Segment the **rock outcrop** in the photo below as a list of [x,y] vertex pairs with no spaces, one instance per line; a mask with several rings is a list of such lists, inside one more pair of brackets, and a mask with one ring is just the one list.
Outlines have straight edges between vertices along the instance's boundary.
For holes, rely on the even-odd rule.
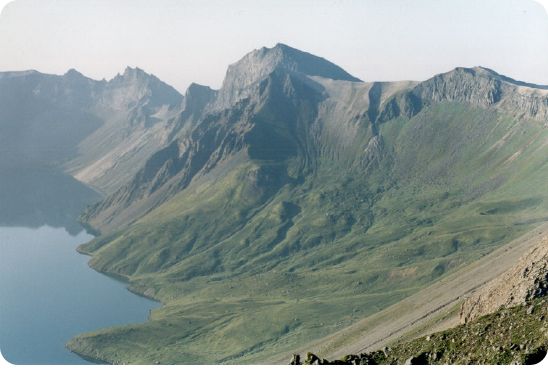
[[334,80],[341,80],[359,82],[358,78],[354,77],[338,66],[320,57],[295,49],[280,43],[272,48],[263,48],[254,50],[235,63],[229,66],[216,104],[218,108],[226,108],[251,95],[252,87],[272,73],[277,70],[311,76],[318,76]]
[[472,68],[457,68],[447,73],[437,75],[430,79],[416,86],[411,93],[424,102],[437,102],[448,101],[465,103],[484,108],[492,108],[513,114],[519,118],[530,119],[548,123],[548,87],[521,82],[499,74],[493,70],[481,67]]
[[462,323],[466,323],[478,317],[492,313],[503,307],[510,307],[526,303],[534,298],[545,296],[548,292],[548,236],[544,236],[535,247],[526,252],[515,266],[507,272],[496,278],[482,288],[478,290],[466,299],[461,308],[460,317]]

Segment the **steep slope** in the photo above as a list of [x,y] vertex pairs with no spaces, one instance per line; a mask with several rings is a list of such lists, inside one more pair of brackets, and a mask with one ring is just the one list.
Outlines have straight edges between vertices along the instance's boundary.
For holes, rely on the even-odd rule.
[[528,251],[512,269],[498,277],[466,299],[461,308],[460,316],[462,324],[468,322],[478,317],[486,315],[494,312],[501,307],[510,307],[524,304],[535,298],[545,296],[548,292],[548,235],[535,247]]
[[[272,74],[283,73],[303,87],[300,95],[289,98],[308,98],[316,100],[316,117],[304,125],[315,133],[301,145],[307,146],[311,143],[317,155],[305,156],[311,161],[317,158],[346,159],[345,165],[354,166],[361,164],[363,168],[378,159],[383,145],[383,135],[379,133],[379,125],[402,116],[410,118],[422,110],[440,102],[469,105],[496,111],[506,115],[514,115],[519,120],[533,120],[544,124],[548,123],[548,89],[515,81],[483,68],[466,69],[458,68],[451,72],[437,76],[422,83],[410,82],[383,82],[367,83],[342,81],[338,78],[332,79],[297,72],[298,66],[292,62],[290,66],[281,61],[284,45],[279,45],[269,50],[263,49],[251,53],[229,68],[223,88],[214,97],[213,90],[208,94],[207,109],[202,109],[201,114],[208,119],[223,111],[218,109],[228,94],[235,95],[243,94],[249,96],[245,102],[241,101],[232,108],[239,115],[243,104],[249,111],[263,104],[264,92],[263,88],[274,79]],[[169,158],[163,160],[162,155],[167,156],[177,147],[180,153],[201,136],[198,129],[195,134],[177,141],[178,146],[171,144],[152,158],[147,169],[143,169],[132,182],[104,202],[91,209],[84,220],[98,229],[110,230],[125,225],[169,198],[170,195],[160,196],[160,200],[142,201],[144,197],[155,197],[150,188],[158,189],[161,183],[143,183],[143,178],[153,181],[156,173],[151,171],[150,165],[156,166],[161,175],[165,175],[165,165],[174,165]],[[177,184],[172,194],[185,187],[188,182]],[[128,210],[136,200],[140,211]],[[257,78],[270,70],[271,73],[259,82]],[[241,128],[251,128],[252,124],[240,124]],[[182,134],[193,128],[187,125]],[[224,124],[214,123],[207,124],[219,127]],[[293,87],[289,83],[279,89]],[[117,220],[116,212],[124,215]],[[342,77],[338,72],[332,77]],[[198,121],[186,121],[194,125]],[[170,167],[172,173],[179,170]],[[238,76],[237,69],[244,76]],[[175,129],[183,127],[180,123]],[[201,155],[202,159],[211,157]],[[276,104],[284,105],[277,100]],[[355,79],[348,75],[347,79]]]
[[254,91],[253,87],[276,70],[282,70],[287,73],[302,74],[309,76],[318,76],[334,80],[361,81],[352,76],[336,65],[322,58],[290,47],[281,43],[271,48],[263,48],[252,51],[236,63],[229,66],[218,98],[215,104],[218,108],[227,108],[245,98],[252,97]]
[[106,193],[110,193],[132,177],[148,157],[166,144],[171,124],[179,112],[183,98],[178,92],[155,77],[137,68],[133,69],[128,67],[122,75],[118,75],[102,86],[100,91],[94,98],[94,104],[91,109],[93,113],[102,119],[102,125],[78,144],[76,157],[71,159],[64,164],[64,168],[77,179],[98,188]]
[[128,184],[86,213],[85,220],[104,234],[81,248],[93,256],[90,264],[97,270],[126,278],[132,290],[161,300],[166,305],[155,311],[147,324],[106,330],[79,337],[70,345],[75,351],[111,362],[216,363],[256,362],[331,333],[404,298],[548,219],[548,171],[545,87],[528,86],[488,71],[461,68],[421,83],[363,83],[330,71],[309,71],[307,67],[277,60],[280,46],[251,53],[227,72],[227,80],[194,128],[154,155]]
[[529,301],[527,305],[508,308],[501,308],[492,313],[451,329],[407,342],[403,342],[377,351],[347,355],[338,360],[327,360],[310,353],[304,359],[296,355],[290,364],[329,364],[362,365],[400,364],[413,365],[458,365],[510,365],[523,364],[530,365],[542,362],[546,357],[548,346],[548,329],[545,318],[548,313],[548,298],[544,297]]
[[168,140],[170,141],[175,138],[184,136],[189,131],[205,116],[211,103],[214,101],[218,92],[207,86],[192,83],[187,89],[185,93],[182,109],[172,127],[173,131],[169,136]]
[[[62,76],[48,75],[33,71],[0,73],[0,195],[2,202],[0,213],[0,224],[38,226],[42,224],[63,225],[73,232],[79,229],[77,219],[86,206],[100,200],[99,192],[107,193],[113,191],[134,175],[150,155],[168,143],[175,118],[187,111],[182,105],[182,96],[172,88],[142,70],[127,68],[124,73],[109,81],[94,81],[72,69]],[[192,108],[192,118],[198,114],[201,96]],[[182,122],[196,120],[183,117]]]
[[[333,74],[333,77],[356,80],[341,69],[325,60],[280,44],[273,48],[254,51],[229,68],[222,89],[217,93],[208,90],[204,99],[209,105],[200,109],[204,119],[197,121],[195,129],[187,125],[185,130],[178,129],[185,125],[180,123],[174,130],[186,134],[191,128],[193,132],[169,145],[152,157],[134,179],[100,204],[89,210],[83,220],[95,228],[109,230],[126,224],[163,202],[188,185],[196,173],[209,171],[219,163],[219,158],[228,159],[239,151],[240,144],[247,143],[253,154],[258,155],[260,159],[283,159],[288,156],[273,154],[263,142],[274,140],[283,148],[297,147],[290,127],[297,125],[304,127],[312,124],[314,117],[306,111],[313,109],[316,102],[324,98],[321,85],[309,79],[306,74],[297,71],[302,68],[312,74]],[[267,130],[264,121],[271,118],[261,119],[262,112],[266,115],[272,115],[274,120],[281,120],[280,127],[271,140],[265,137]],[[308,123],[297,123],[300,115],[309,115]],[[307,104],[307,108],[300,108],[302,104]]]
[[[309,353],[304,363],[309,364],[445,364],[528,364],[540,362],[546,355],[548,344],[548,329],[545,318],[548,313],[547,283],[548,275],[548,235],[541,230],[534,233],[532,246],[518,259],[514,257],[514,266],[475,291],[458,304],[461,308],[460,316],[462,325],[410,341],[402,341],[394,342],[380,351],[367,352],[359,354],[349,354],[339,360],[329,361]],[[302,359],[297,355],[291,364],[298,364]]]
[[127,68],[123,75],[119,75],[110,81],[96,81],[85,77],[73,69],[62,76],[47,75],[33,71],[0,73],[0,138],[2,142],[0,161],[3,167],[15,167],[34,164],[53,167],[73,175],[79,180],[105,192],[113,190],[131,176],[151,154],[166,143],[169,122],[180,109],[182,97],[179,93],[153,76],[138,69]]
[[521,82],[501,75],[488,68],[476,67],[471,69],[463,68],[457,68],[451,72],[439,75],[415,87],[412,93],[423,101],[440,102],[444,101],[468,103],[481,108],[495,108],[511,114],[518,119],[533,119],[548,125],[548,87]]

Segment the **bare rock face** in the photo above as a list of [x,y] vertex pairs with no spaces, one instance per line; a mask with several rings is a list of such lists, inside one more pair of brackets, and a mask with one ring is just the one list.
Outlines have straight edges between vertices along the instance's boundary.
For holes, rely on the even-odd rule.
[[457,68],[447,73],[440,74],[416,86],[411,93],[417,98],[425,102],[438,102],[447,101],[467,103],[478,107],[487,108],[492,107],[512,114],[519,118],[536,120],[548,124],[548,87],[539,85],[524,83],[499,74],[492,70],[480,67],[474,68]]
[[352,76],[338,66],[324,59],[280,43],[272,48],[262,48],[251,52],[235,63],[229,66],[216,103],[217,108],[224,109],[240,100],[249,97],[253,85],[262,80],[277,69],[311,76],[318,76],[330,79],[359,82],[360,80]]
[[[548,86],[533,85],[511,79],[485,68],[458,68],[422,82],[362,82],[326,59],[280,44],[273,47],[254,50],[229,67],[221,89],[217,91],[194,83],[178,101],[178,110],[163,109],[172,99],[167,99],[171,94],[164,88],[151,88],[160,82],[140,70],[130,68],[112,81],[110,105],[139,107],[137,120],[130,126],[114,156],[78,171],[76,178],[96,185],[97,179],[91,180],[98,172],[110,178],[115,169],[132,172],[122,180],[110,180],[105,201],[89,209],[83,220],[95,228],[104,231],[123,226],[167,200],[188,186],[195,177],[203,177],[244,150],[244,158],[256,161],[285,161],[298,156],[336,156],[347,163],[360,166],[364,173],[380,165],[388,154],[380,125],[400,117],[411,118],[426,108],[441,103],[457,103],[477,108],[500,111],[507,115],[548,123]],[[96,136],[84,146],[112,145],[102,137]],[[259,180],[251,184],[253,195],[272,192],[255,186],[266,181]],[[364,143],[358,155],[353,150],[363,135]],[[275,187],[287,177],[281,172],[282,180],[269,181],[269,188]],[[152,127],[135,125],[152,123]],[[151,93],[157,89],[163,93]],[[124,219],[120,215],[131,215]],[[131,98],[137,96],[135,103]]]
[[466,323],[478,317],[495,312],[501,307],[509,307],[519,305],[527,302],[534,298],[543,296],[548,294],[548,235],[539,240],[538,244],[523,255],[514,267],[468,297],[462,305],[460,315],[461,323]]

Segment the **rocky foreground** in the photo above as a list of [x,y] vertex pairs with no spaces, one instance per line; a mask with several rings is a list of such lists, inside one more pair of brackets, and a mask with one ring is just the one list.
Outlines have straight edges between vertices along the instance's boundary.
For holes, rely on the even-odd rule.
[[373,352],[347,355],[339,360],[325,360],[309,352],[303,361],[300,356],[295,354],[290,364],[346,364],[363,365],[398,364],[537,364],[547,355],[548,342],[548,237],[544,237],[538,244],[523,255],[514,267],[472,294],[463,303],[460,314],[462,324],[454,328],[402,343]]
[[503,308],[493,314],[487,315],[465,325],[400,344],[377,351],[355,355],[348,355],[338,360],[330,360],[322,359],[311,353],[303,360],[296,354],[290,364],[339,364],[362,365],[401,364],[421,365],[430,364],[534,364],[539,362],[546,356],[548,341],[548,327],[547,323],[548,311],[548,298],[537,298],[525,305],[511,308]]
[[548,237],[545,237],[538,245],[525,253],[514,267],[507,272],[498,277],[466,299],[462,306],[460,315],[461,323],[466,323],[478,317],[495,312],[501,307],[510,307],[526,303],[534,298],[548,294]]

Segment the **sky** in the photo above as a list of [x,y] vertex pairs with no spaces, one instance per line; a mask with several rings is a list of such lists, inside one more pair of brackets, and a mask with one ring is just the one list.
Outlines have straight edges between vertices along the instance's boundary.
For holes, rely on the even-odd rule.
[[280,0],[276,1],[246,0],[154,0],[18,0],[7,3],[0,15],[0,71],[35,69],[45,73],[62,74],[72,67],[94,79],[111,78],[129,66],[137,66],[156,76],[183,92],[192,81],[216,88],[221,86],[227,67],[251,50],[265,46],[271,47],[280,42],[326,58],[364,81],[423,80],[458,66],[484,66],[516,79],[541,84],[548,84],[548,0],[330,0]]

